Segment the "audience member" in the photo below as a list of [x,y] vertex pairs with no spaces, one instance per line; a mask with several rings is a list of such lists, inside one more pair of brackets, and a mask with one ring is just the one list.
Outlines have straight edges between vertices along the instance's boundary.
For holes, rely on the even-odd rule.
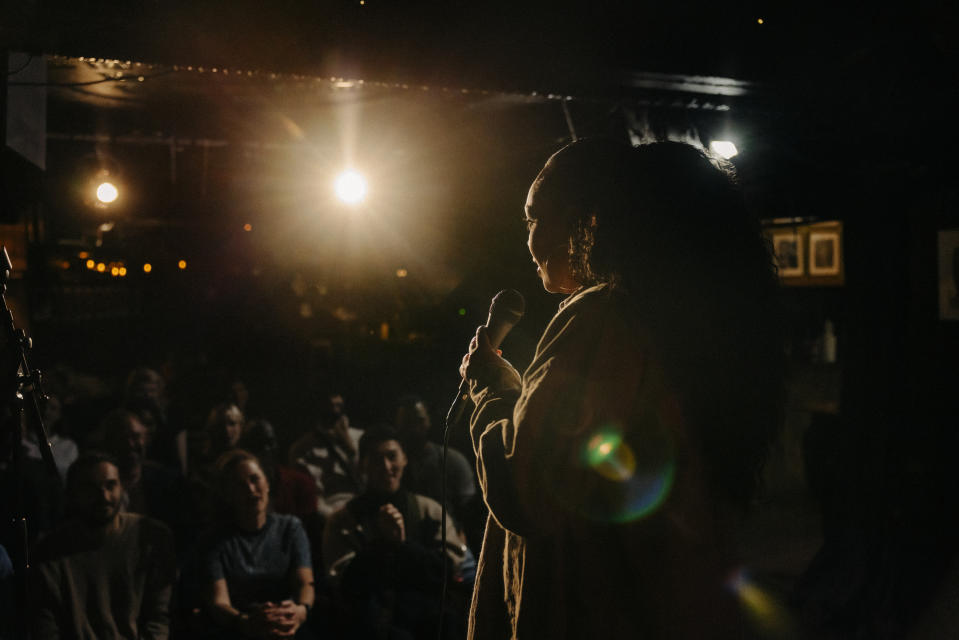
[[207,555],[205,566],[205,585],[210,616],[222,637],[233,637],[235,633],[258,638],[271,638],[282,636],[311,637],[304,626],[314,601],[313,571],[307,537],[297,517],[272,513],[268,508],[270,485],[257,458],[243,449],[226,452],[216,463],[216,483],[225,521]]
[[164,378],[155,370],[145,367],[138,367],[129,374],[125,385],[123,407],[135,413],[151,434],[151,444],[148,452],[149,457],[169,467],[176,468],[185,476],[187,472],[187,455],[185,434],[168,423],[166,385]]
[[[429,439],[431,420],[426,406],[418,396],[408,395],[400,399],[395,415],[396,427],[408,460],[408,465],[404,473],[404,485],[409,491],[429,497],[438,502],[443,501],[443,447]],[[473,469],[463,454],[453,448],[447,448],[446,473],[446,501],[456,522],[463,524],[468,504],[477,494]]]
[[312,477],[304,471],[278,462],[276,454],[278,447],[276,434],[271,424],[267,420],[257,419],[249,422],[239,443],[240,448],[253,454],[257,457],[270,485],[270,502],[272,510],[276,513],[295,515],[302,520],[317,513],[317,500],[316,487]]
[[301,466],[307,470],[313,478],[317,488],[318,498],[318,511],[326,518],[358,493],[360,486],[357,469],[357,446],[362,430],[350,427],[349,419],[344,410],[345,404],[342,396],[338,392],[321,396],[321,405],[310,430],[302,436],[291,446],[288,456],[290,463]]
[[100,425],[96,447],[112,456],[117,464],[124,493],[122,506],[125,511],[149,516],[161,520],[178,533],[183,527],[178,508],[178,490],[181,486],[181,479],[177,472],[145,457],[150,441],[150,432],[135,413],[126,409],[118,409],[106,415]]
[[[65,480],[67,471],[71,464],[79,457],[79,450],[75,440],[60,432],[60,426],[62,414],[60,401],[58,397],[53,395],[49,395],[40,403],[41,417],[50,447],[61,481]],[[42,457],[33,429],[27,429],[24,433],[23,442],[24,452],[27,457],[40,461]]]
[[[435,637],[440,621],[455,625],[465,620],[465,606],[461,616],[441,617],[437,597],[444,574],[440,505],[430,498],[407,491],[401,486],[408,459],[395,430],[384,427],[368,430],[360,441],[360,460],[367,484],[366,491],[351,500],[330,518],[324,534],[324,556],[330,576],[337,582],[350,620],[359,637]],[[463,540],[447,516],[447,545],[445,550],[451,575],[461,585],[465,579],[461,571],[468,552]]]
[[70,517],[64,524],[39,544],[35,554],[33,636],[36,640],[51,638],[137,638],[155,640],[169,636],[169,608],[175,568],[172,534],[166,526],[148,517],[122,512],[124,490],[116,462],[106,454],[92,453],[80,457],[69,469],[67,481],[67,499]]
[[191,434],[188,443],[188,467],[192,477],[199,477],[207,480],[213,475],[215,461],[223,454],[236,448],[243,433],[244,416],[237,406],[231,403],[222,403],[215,406],[210,412],[204,427],[201,431]]

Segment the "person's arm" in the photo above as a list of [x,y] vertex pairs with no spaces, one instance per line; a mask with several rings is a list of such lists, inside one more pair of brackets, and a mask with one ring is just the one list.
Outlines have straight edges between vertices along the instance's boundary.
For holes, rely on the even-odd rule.
[[[572,303],[552,320],[539,344],[533,361],[523,378],[521,391],[478,377],[471,381],[471,394],[476,405],[470,425],[481,488],[492,515],[501,526],[523,536],[535,532],[547,533],[557,525],[557,519],[577,514],[601,493],[596,489],[601,477],[586,462],[586,454],[592,440],[608,426],[628,431],[645,368],[642,350],[626,319],[608,309],[603,300],[594,298],[585,305]],[[477,346],[480,373],[497,359],[482,331]]]
[[176,577],[176,564],[172,534],[167,527],[158,523],[144,522],[144,526],[152,525],[156,527],[157,544],[149,561],[148,572],[141,603],[138,624],[140,639],[145,640],[164,640],[170,636],[170,607],[173,587]]

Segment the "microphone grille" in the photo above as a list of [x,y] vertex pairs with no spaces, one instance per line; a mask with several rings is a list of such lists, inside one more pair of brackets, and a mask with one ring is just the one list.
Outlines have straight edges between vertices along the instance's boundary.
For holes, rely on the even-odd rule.
[[519,292],[514,289],[504,289],[495,295],[492,300],[490,310],[490,316],[497,316],[501,314],[505,315],[514,316],[517,320],[523,316],[525,312],[525,299]]

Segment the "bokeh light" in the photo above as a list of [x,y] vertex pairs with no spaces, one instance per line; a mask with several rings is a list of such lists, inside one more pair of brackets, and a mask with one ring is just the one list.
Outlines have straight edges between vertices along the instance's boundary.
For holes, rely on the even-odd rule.
[[335,185],[335,190],[338,198],[342,201],[348,204],[357,204],[363,200],[367,193],[367,184],[365,178],[357,172],[352,170],[347,170],[342,173],[336,178]]
[[185,260],[181,259],[178,263],[178,268],[184,271],[187,267],[187,263]]
[[96,192],[97,199],[102,203],[107,204],[114,202],[118,197],[119,193],[117,187],[113,184],[109,182],[103,182],[97,187]]
[[143,266],[143,271],[146,273],[150,273],[152,270],[152,264],[146,262]]
[[86,260],[85,265],[87,269],[91,270],[95,269],[96,265],[95,261],[91,259],[87,259],[89,260]]
[[106,264],[101,262],[96,265],[96,270],[101,273],[105,272],[106,268]]

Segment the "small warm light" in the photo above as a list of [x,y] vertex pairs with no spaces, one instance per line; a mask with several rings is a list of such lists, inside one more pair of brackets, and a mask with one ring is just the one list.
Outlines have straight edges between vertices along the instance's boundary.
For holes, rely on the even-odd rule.
[[96,264],[94,260],[90,259],[86,260],[85,265],[87,269],[92,270],[96,268]]
[[105,272],[106,268],[106,264],[101,262],[96,265],[96,270],[101,273]]
[[78,253],[78,258],[84,260],[88,258],[89,258],[89,253],[85,251],[82,251]]
[[115,277],[119,275],[119,268],[115,266],[111,268],[111,275]]
[[340,200],[348,204],[356,204],[360,202],[365,198],[367,191],[367,184],[362,175],[351,169],[340,174],[335,181],[335,191]]
[[97,199],[102,203],[106,204],[114,202],[118,197],[118,191],[116,186],[109,182],[104,182],[99,185],[96,191]]
[[146,273],[150,273],[152,270],[152,265],[149,263],[145,263],[143,266],[143,271]]
[[125,267],[119,267],[118,272],[119,270],[119,276],[124,277],[127,275],[127,268]]
[[187,266],[187,262],[184,260],[180,260],[178,263],[178,268],[182,270],[185,270]]
[[252,224],[248,223],[247,223],[243,225],[243,229],[248,232],[252,230]]
[[757,23],[761,25],[765,23],[764,22],[763,18],[758,18],[757,21]]
[[730,159],[738,154],[738,150],[734,143],[730,141],[710,141],[710,150],[714,153],[725,159]]
[[396,276],[399,278],[403,278],[407,277],[408,273],[408,272],[405,268],[401,268],[396,270]]

